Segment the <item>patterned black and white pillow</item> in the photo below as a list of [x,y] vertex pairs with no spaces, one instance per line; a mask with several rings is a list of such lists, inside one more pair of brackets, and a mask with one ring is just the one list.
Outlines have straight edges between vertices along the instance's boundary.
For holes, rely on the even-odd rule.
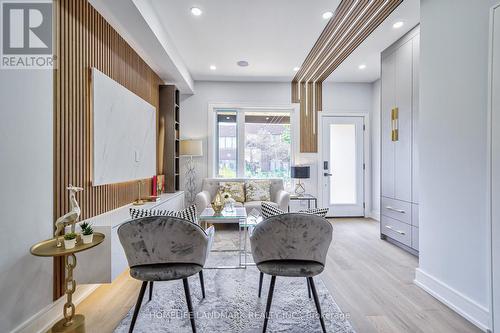
[[170,211],[164,210],[148,209],[130,208],[129,212],[132,219],[134,219],[151,216],[168,216]]
[[151,216],[172,216],[182,218],[194,223],[198,223],[196,206],[192,205],[187,208],[183,210],[179,211],[174,211],[150,209],[146,209],[130,208],[129,212],[132,219],[134,219]]
[[198,223],[197,216],[197,212],[196,205],[192,205],[181,211],[173,212],[168,212],[172,214],[168,214],[168,215],[177,217],[188,220],[189,221],[194,223]]
[[286,212],[279,208],[267,202],[263,202],[265,201],[261,202],[261,209],[262,215],[265,219],[266,218],[277,215],[285,214]]
[[326,217],[327,214],[329,210],[329,208],[312,208],[310,209],[304,210],[300,210],[299,213],[311,214],[316,215],[322,217]]

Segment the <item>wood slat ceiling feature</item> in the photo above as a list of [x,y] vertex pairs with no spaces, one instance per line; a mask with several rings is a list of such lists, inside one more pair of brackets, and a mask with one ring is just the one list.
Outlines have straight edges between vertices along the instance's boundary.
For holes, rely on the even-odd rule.
[[[342,0],[332,17],[311,50],[293,79],[291,87],[292,103],[300,103],[301,120],[304,119],[304,125],[301,124],[300,152],[317,152],[317,112],[322,110],[322,82],[328,78],[333,72],[404,0]],[[310,82],[314,95],[310,95],[307,88]],[[310,104],[309,99],[315,99]]]
[[[91,186],[93,155],[92,146],[91,68],[95,67],[157,108],[159,104],[159,85],[161,81],[157,75],[126,42],[86,0],[56,0],[54,2],[56,67],[54,71],[54,216],[58,217],[69,211],[69,201],[66,187],[70,184],[83,187],[84,191],[76,195],[81,208],[81,220],[101,214],[129,203],[136,199],[138,190],[137,182],[131,182],[99,186]],[[64,290],[64,266],[62,260],[56,259],[54,263],[54,299],[60,297]],[[144,186],[143,195],[150,194],[151,180],[147,179]]]

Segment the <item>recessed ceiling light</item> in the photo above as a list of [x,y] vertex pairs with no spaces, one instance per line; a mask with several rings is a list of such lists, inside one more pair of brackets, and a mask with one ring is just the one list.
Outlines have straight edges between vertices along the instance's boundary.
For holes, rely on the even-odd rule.
[[250,64],[246,61],[243,60],[239,61],[238,60],[237,65],[241,67],[246,67]]
[[296,72],[300,70],[300,67],[294,67],[293,70],[294,71]]
[[190,10],[192,15],[196,16],[200,16],[202,14],[202,10],[200,8],[196,7],[192,7]]
[[329,18],[333,17],[333,12],[329,11],[327,11],[322,14],[322,18],[326,20],[331,19]]
[[210,70],[216,70],[217,69],[215,65],[210,65]]
[[394,23],[393,26],[394,29],[398,29],[402,27],[404,24],[404,22],[402,21],[398,21]]
[[358,69],[363,70],[367,67],[365,64],[362,64],[358,66]]

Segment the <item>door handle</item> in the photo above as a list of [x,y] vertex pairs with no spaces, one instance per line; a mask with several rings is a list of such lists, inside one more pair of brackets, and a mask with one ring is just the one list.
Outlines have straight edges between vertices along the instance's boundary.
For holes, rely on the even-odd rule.
[[326,172],[325,171],[324,176],[332,176],[332,174],[327,172]]

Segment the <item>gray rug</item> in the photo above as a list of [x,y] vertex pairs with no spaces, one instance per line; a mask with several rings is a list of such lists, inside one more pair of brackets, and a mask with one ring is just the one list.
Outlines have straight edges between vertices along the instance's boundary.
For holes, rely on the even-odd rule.
[[[262,297],[258,298],[259,273],[255,266],[245,269],[212,269],[204,270],[206,298],[202,299],[198,275],[189,278],[190,289],[198,332],[214,333],[219,332],[261,332],[270,280],[270,276],[265,276],[263,286]],[[302,333],[321,332],[321,327],[313,299],[308,299],[306,278],[297,278],[277,277],[268,328],[268,332],[298,332]],[[182,280],[165,282],[155,282],[154,287],[153,300],[149,303],[147,290],[134,331],[138,333],[167,332],[178,333],[191,331]],[[354,332],[348,320],[348,314],[343,314],[320,278],[316,277],[315,282],[328,332]],[[235,253],[211,253],[208,265],[234,265],[238,261]],[[225,250],[234,243],[234,231],[230,234],[218,232],[215,249]],[[115,329],[115,333],[128,332],[133,312],[133,307]]]

